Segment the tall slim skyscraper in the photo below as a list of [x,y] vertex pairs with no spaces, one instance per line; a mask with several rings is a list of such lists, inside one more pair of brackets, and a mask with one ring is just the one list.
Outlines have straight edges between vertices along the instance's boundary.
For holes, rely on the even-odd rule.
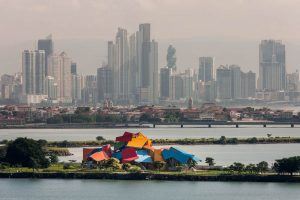
[[172,69],[167,67],[165,67],[160,69],[160,98],[164,100],[169,98],[170,96],[170,77],[172,74]]
[[136,103],[138,99],[138,94],[139,84],[138,86],[139,73],[137,59],[137,45],[136,34],[134,33],[135,34],[131,34],[129,38],[129,91],[130,99],[134,102]]
[[200,57],[199,60],[199,67],[198,80],[204,81],[205,82],[213,80],[214,61],[214,58],[212,57]]
[[138,45],[141,45],[141,64],[140,68],[141,76],[141,87],[144,88],[145,88],[149,87],[150,81],[149,73],[150,67],[150,53],[151,49],[150,32],[150,24],[140,24],[139,27],[139,32],[141,39],[140,43],[142,43]]
[[262,40],[259,46],[259,89],[262,90],[274,91],[283,90],[287,87],[285,85],[286,83],[286,74],[285,51],[285,46],[286,45],[282,44],[282,41],[270,40]]
[[71,84],[72,88],[71,95],[72,93],[72,99],[73,103],[76,103],[81,100],[82,97],[81,92],[82,88],[81,81],[82,77],[81,75],[73,74],[72,75],[72,80]]
[[38,40],[38,50],[44,50],[45,52],[45,72],[46,74],[44,75],[47,75],[49,64],[48,66],[48,61],[49,55],[50,57],[53,53],[53,46],[52,37],[50,34],[47,38]]
[[149,101],[153,104],[157,103],[159,95],[158,84],[158,44],[156,41],[152,40],[150,48],[150,56],[149,65],[149,92],[150,96],[149,97]]
[[242,90],[241,85],[241,70],[239,66],[235,65],[232,65],[228,67],[231,72],[231,98],[234,99],[240,99],[241,97]]
[[116,66],[114,71],[115,77],[115,92],[117,92],[117,98],[121,101],[126,102],[128,99],[129,87],[128,89],[129,84],[128,81],[128,53],[129,55],[128,49],[127,30],[120,28],[119,27],[116,37]]
[[45,51],[41,50],[32,51],[26,50],[24,50],[22,56],[22,62],[23,82],[23,93],[26,94],[44,94],[45,92]]
[[72,94],[71,91],[72,89],[71,84],[72,80],[71,71],[71,60],[65,52],[63,52],[58,55],[59,54],[54,54],[49,57],[49,65],[48,72],[49,76],[53,76],[56,84],[57,84],[57,96],[60,101],[67,102],[71,102],[72,98]]

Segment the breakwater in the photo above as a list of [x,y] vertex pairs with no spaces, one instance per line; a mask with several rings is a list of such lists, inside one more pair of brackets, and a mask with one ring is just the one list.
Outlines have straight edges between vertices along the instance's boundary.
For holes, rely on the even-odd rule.
[[174,181],[216,181],[227,182],[231,181],[238,182],[300,182],[300,176],[276,175],[217,175],[213,176],[209,175],[187,174],[183,173],[151,173],[147,172],[131,173],[97,172],[22,172],[16,173],[0,172],[0,178],[26,178],[49,179],[101,179],[124,180],[151,180]]

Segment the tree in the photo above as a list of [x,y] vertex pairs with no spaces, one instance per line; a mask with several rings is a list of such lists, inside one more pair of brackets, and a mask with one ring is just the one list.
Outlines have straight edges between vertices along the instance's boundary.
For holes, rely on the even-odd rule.
[[6,152],[7,148],[4,146],[0,146],[0,162],[3,162],[5,158],[6,154]]
[[55,154],[51,153],[49,157],[50,161],[50,163],[54,164],[58,163],[59,159],[58,161],[58,156]]
[[264,173],[268,171],[268,163],[265,161],[263,161],[261,162],[256,165],[258,173],[259,172],[260,173]]
[[15,166],[19,165],[23,167],[38,168],[47,168],[50,164],[48,159],[46,157],[46,153],[40,144],[36,141],[32,139],[22,138],[17,138],[17,139],[9,143],[7,147],[7,151],[6,155],[5,160],[12,165],[16,165]]
[[290,173],[288,174],[293,175],[295,173],[300,171],[300,156],[297,156],[293,157],[285,158],[277,160],[276,161],[273,166],[273,169],[279,174]]
[[220,144],[226,144],[227,142],[227,140],[225,136],[221,136],[219,140]]
[[234,164],[230,166],[229,169],[233,171],[236,171],[240,173],[243,171],[244,171],[245,167],[244,164],[236,162],[234,163],[232,163]]
[[245,167],[245,171],[252,173],[257,172],[257,168],[255,164],[250,164]]
[[205,162],[206,163],[210,166],[214,166],[215,165],[214,160],[214,158],[208,157],[206,157]]

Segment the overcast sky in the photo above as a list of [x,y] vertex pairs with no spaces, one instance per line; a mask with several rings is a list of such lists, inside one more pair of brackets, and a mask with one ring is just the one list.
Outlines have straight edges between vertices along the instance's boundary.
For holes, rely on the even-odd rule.
[[[97,39],[110,40],[114,38],[117,27],[124,27],[130,32],[134,32],[137,28],[139,23],[150,22],[152,26],[152,36],[158,40],[171,41],[178,39],[207,38],[217,38],[221,41],[228,40],[256,41],[258,43],[260,39],[268,38],[281,39],[285,42],[298,44],[300,40],[300,0],[0,0],[0,47],[0,55],[4,51],[3,46],[14,46],[29,41],[34,41],[51,33],[57,39]],[[0,62],[0,69],[4,67]],[[226,48],[224,48],[224,54],[226,54]]]

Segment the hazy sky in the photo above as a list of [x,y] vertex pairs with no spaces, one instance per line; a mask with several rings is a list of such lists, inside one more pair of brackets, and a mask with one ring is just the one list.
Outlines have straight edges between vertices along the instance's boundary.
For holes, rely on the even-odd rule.
[[[152,36],[167,43],[169,41],[176,41],[176,39],[211,38],[216,38],[220,41],[224,40],[251,41],[256,42],[254,45],[258,46],[259,40],[266,38],[282,39],[285,43],[294,43],[298,45],[300,40],[300,0],[0,0],[0,54],[4,55],[5,47],[11,48],[29,41],[34,41],[47,35],[52,33],[56,39],[95,39],[110,40],[114,38],[117,27],[125,27],[130,33],[136,30],[139,23],[146,22],[150,22],[152,26]],[[179,63],[183,65],[191,65],[197,62],[195,60],[191,63]],[[224,55],[229,47],[225,47],[220,51],[224,51]],[[4,69],[3,63],[0,63],[0,70]],[[5,64],[15,62],[4,60]],[[255,59],[249,66],[257,62]],[[293,66],[297,63],[289,63]],[[189,60],[186,57],[182,60]],[[200,51],[205,52],[205,48]],[[83,58],[74,58],[79,60]],[[230,58],[229,62],[234,59]]]

